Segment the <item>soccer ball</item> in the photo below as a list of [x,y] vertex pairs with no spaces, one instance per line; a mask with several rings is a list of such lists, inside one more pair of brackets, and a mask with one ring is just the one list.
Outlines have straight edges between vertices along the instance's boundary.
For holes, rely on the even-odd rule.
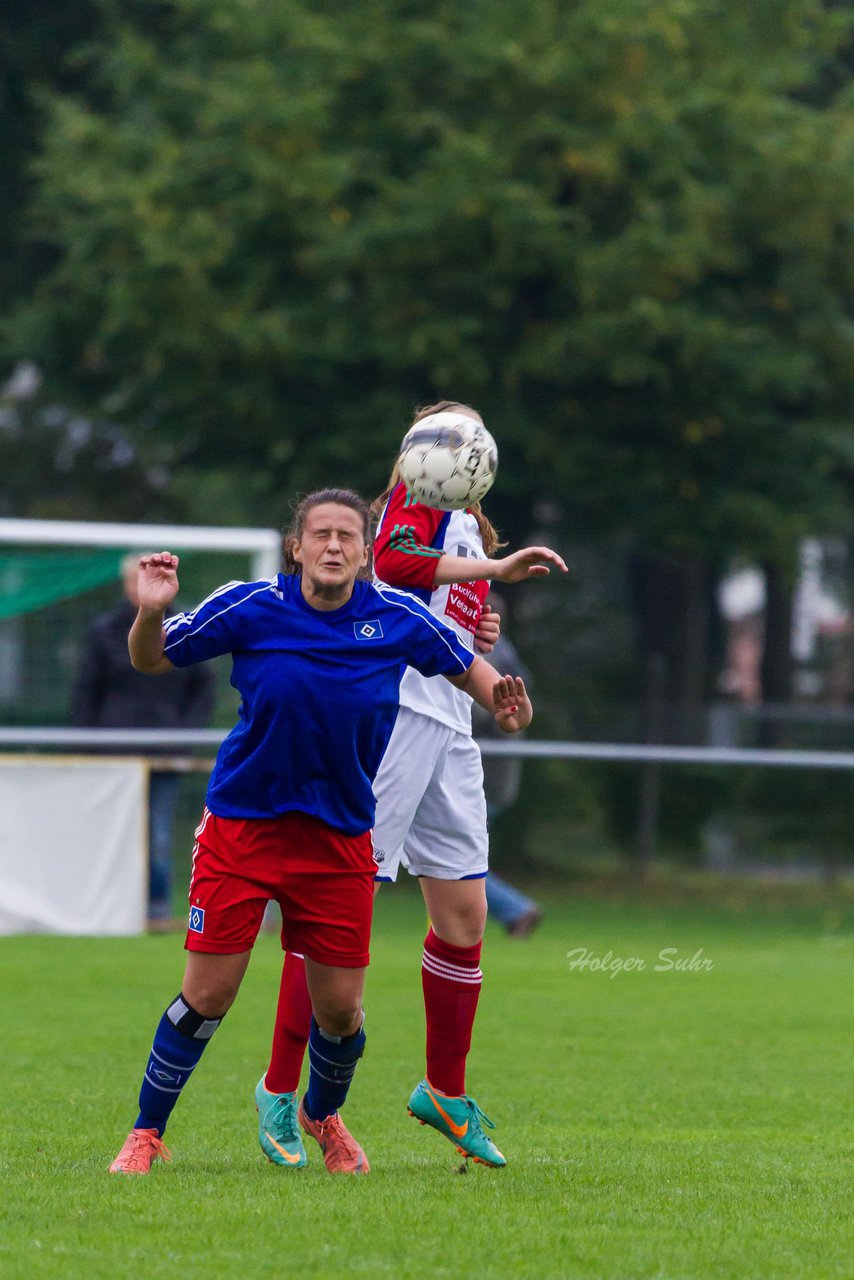
[[411,428],[402,442],[398,465],[401,479],[409,493],[420,503],[440,510],[461,510],[481,500],[494,482],[498,461],[497,447],[492,437],[480,421],[467,414],[445,409],[422,419]]

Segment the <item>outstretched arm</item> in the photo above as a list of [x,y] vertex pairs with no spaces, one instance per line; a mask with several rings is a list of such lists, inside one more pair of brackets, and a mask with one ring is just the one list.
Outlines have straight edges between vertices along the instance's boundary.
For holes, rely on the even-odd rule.
[[548,576],[551,565],[564,573],[568,572],[568,567],[562,557],[548,547],[537,546],[525,548],[500,559],[480,559],[444,554],[436,562],[434,588],[455,582],[489,580],[506,583],[515,583],[526,579]]
[[505,732],[512,733],[528,727],[532,720],[533,710],[521,677],[502,676],[488,663],[476,656],[467,672],[460,676],[447,676],[450,682],[467,693],[482,707],[493,714],[499,727]]
[[179,558],[166,551],[141,558],[138,581],[139,609],[129,635],[128,645],[132,666],[145,674],[160,674],[174,670],[174,665],[163,656],[165,637],[163,623],[166,610],[178,593],[177,569]]
[[541,546],[528,547],[499,559],[483,559],[447,554],[437,544],[443,520],[447,520],[447,513],[410,500],[404,485],[398,484],[391,493],[374,544],[374,566],[376,574],[383,582],[409,590],[416,588],[430,590],[455,582],[491,580],[509,583],[548,575],[551,566],[563,572],[568,571],[564,560],[550,548]]

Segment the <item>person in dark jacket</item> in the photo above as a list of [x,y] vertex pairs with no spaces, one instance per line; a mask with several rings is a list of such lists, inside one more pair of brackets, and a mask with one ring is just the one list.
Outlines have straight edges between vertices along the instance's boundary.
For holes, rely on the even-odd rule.
[[[501,924],[511,938],[526,939],[544,919],[541,906],[490,868],[485,879],[485,889],[489,915]],[[515,802],[521,789],[522,761],[519,757],[487,755],[483,756],[484,790],[490,824]],[[531,678],[529,671],[509,638],[502,632],[495,644],[489,660],[497,669],[518,671],[528,683]],[[472,714],[473,734],[476,740],[494,736],[488,717],[473,703]],[[503,602],[491,591],[488,606],[503,613]]]
[[[127,555],[122,563],[123,601],[117,607],[98,616],[91,625],[73,693],[72,720],[75,727],[179,729],[206,727],[213,707],[213,681],[211,671],[202,665],[174,671],[167,680],[153,681],[132,667],[128,651],[128,634],[137,613],[139,554]],[[154,927],[171,918],[172,838],[181,774],[173,770],[153,768],[150,773],[149,806],[149,923]],[[163,749],[157,755],[181,755],[181,748]]]

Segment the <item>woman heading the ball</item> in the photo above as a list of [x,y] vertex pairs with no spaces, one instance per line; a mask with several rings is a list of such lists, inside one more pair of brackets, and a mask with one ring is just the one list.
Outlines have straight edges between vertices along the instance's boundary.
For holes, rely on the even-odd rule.
[[[460,688],[410,669],[400,684],[400,711],[374,784],[377,807],[373,836],[378,882],[394,882],[401,864],[419,880],[431,924],[423,945],[422,986],[426,1017],[426,1075],[409,1097],[409,1113],[449,1138],[465,1156],[498,1168],[507,1162],[483,1129],[493,1125],[466,1091],[466,1064],[482,981],[480,959],[487,909],[484,884],[488,866],[487,820],[481,757],[471,731],[471,701]],[[548,547],[530,547],[496,560],[497,534],[478,504],[462,511],[438,510],[413,500],[402,483],[396,463],[386,491],[372,506],[379,518],[374,547],[374,579],[389,586],[388,596],[413,609],[419,601],[471,651],[489,651],[498,636],[498,616],[484,608],[490,581],[512,583],[547,575],[552,567],[566,573],[565,561]],[[299,955],[286,955],[269,1070],[259,1085],[260,1142],[267,1155],[279,1164],[275,1148],[286,1134],[275,1132],[275,1117],[294,1112],[310,1012]],[[474,408],[444,400],[419,411],[413,424],[447,411],[483,422]]]
[[[190,612],[164,617],[178,590],[178,558],[168,552],[141,558],[138,613],[128,641],[134,667],[153,676],[230,652],[233,684],[241,695],[240,719],[219,750],[193,852],[186,965],[181,991],[168,1005],[156,1030],[139,1097],[139,1115],[110,1172],[145,1175],[157,1158],[169,1157],[162,1140],[171,1111],[240,988],[268,900],[277,900],[283,913],[282,944],[304,954],[310,1004],[309,1083],[297,1116],[302,1129],[319,1142],[330,1173],[367,1173],[370,1164],[338,1116],[364,1046],[362,1001],[376,871],[371,840],[375,803],[371,785],[397,718],[400,680],[410,664],[425,677],[439,676],[492,709],[503,728],[512,733],[531,721],[531,707],[521,681],[503,679],[419,602],[363,579],[369,556],[369,509],[362,499],[348,490],[326,489],[301,501],[285,546],[288,572],[254,583],[227,583]],[[283,1147],[279,1158],[296,1166],[306,1160]]]

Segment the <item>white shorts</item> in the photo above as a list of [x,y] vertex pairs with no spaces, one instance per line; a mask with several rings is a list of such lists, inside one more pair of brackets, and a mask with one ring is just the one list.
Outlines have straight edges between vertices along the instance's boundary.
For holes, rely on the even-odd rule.
[[484,877],[488,869],[487,819],[481,756],[474,739],[429,717],[401,707],[374,785],[377,807],[373,834],[375,859],[378,865],[377,880],[395,882],[400,864],[413,875],[448,880]]

